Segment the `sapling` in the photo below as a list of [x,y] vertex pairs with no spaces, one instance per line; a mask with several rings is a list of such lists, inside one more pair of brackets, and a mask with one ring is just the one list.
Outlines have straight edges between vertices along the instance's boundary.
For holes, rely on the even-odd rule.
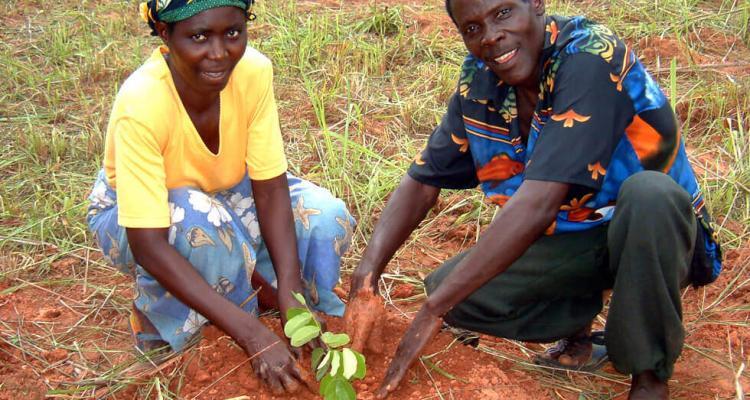
[[356,392],[351,383],[354,379],[364,379],[366,372],[365,357],[360,353],[346,346],[350,341],[349,336],[343,333],[322,332],[322,327],[308,307],[303,296],[298,293],[293,293],[296,300],[305,307],[287,309],[287,321],[284,327],[284,333],[290,340],[292,346],[301,347],[319,337],[328,349],[324,349],[319,347],[314,349],[311,356],[311,366],[316,378],[320,383],[319,392],[325,400],[356,400]]

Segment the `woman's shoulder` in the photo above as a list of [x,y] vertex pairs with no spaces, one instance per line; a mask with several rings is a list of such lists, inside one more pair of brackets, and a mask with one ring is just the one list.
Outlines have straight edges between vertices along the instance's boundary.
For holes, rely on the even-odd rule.
[[273,66],[271,60],[265,55],[253,47],[248,46],[243,56],[235,68],[235,75],[241,78],[250,79],[266,77],[272,73]]
[[133,117],[146,117],[153,114],[163,115],[171,105],[172,93],[170,92],[169,71],[163,59],[159,59],[156,55],[152,55],[149,59],[130,75],[123,83],[119,89],[114,104],[113,114],[126,115]]

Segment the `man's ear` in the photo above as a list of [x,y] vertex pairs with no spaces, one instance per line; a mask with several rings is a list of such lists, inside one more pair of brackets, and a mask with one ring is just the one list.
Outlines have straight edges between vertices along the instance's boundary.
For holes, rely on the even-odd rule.
[[169,33],[168,24],[164,22],[160,21],[156,21],[154,26],[158,35],[164,43],[165,44],[168,42],[169,38]]
[[540,16],[544,14],[546,10],[545,9],[545,1],[543,0],[531,0],[532,4],[533,9],[534,8],[536,15]]

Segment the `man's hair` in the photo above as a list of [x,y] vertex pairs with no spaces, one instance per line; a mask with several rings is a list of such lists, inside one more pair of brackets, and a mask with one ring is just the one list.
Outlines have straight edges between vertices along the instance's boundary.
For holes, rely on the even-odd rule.
[[456,23],[456,21],[453,15],[451,8],[451,0],[445,0],[445,6],[448,14],[455,25]]
[[[456,21],[451,8],[451,0],[445,0],[445,7],[447,12],[453,23],[457,25]],[[523,0],[521,1],[528,2],[528,0],[527,0]]]

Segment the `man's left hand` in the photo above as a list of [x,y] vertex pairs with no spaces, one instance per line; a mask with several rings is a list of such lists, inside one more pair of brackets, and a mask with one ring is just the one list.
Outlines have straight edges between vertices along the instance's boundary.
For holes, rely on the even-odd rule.
[[395,391],[404,377],[407,371],[421,353],[426,346],[438,332],[442,324],[442,318],[431,313],[424,305],[417,314],[410,327],[402,339],[396,351],[395,357],[391,363],[384,379],[377,393],[377,398],[382,399],[388,396],[391,392]]

